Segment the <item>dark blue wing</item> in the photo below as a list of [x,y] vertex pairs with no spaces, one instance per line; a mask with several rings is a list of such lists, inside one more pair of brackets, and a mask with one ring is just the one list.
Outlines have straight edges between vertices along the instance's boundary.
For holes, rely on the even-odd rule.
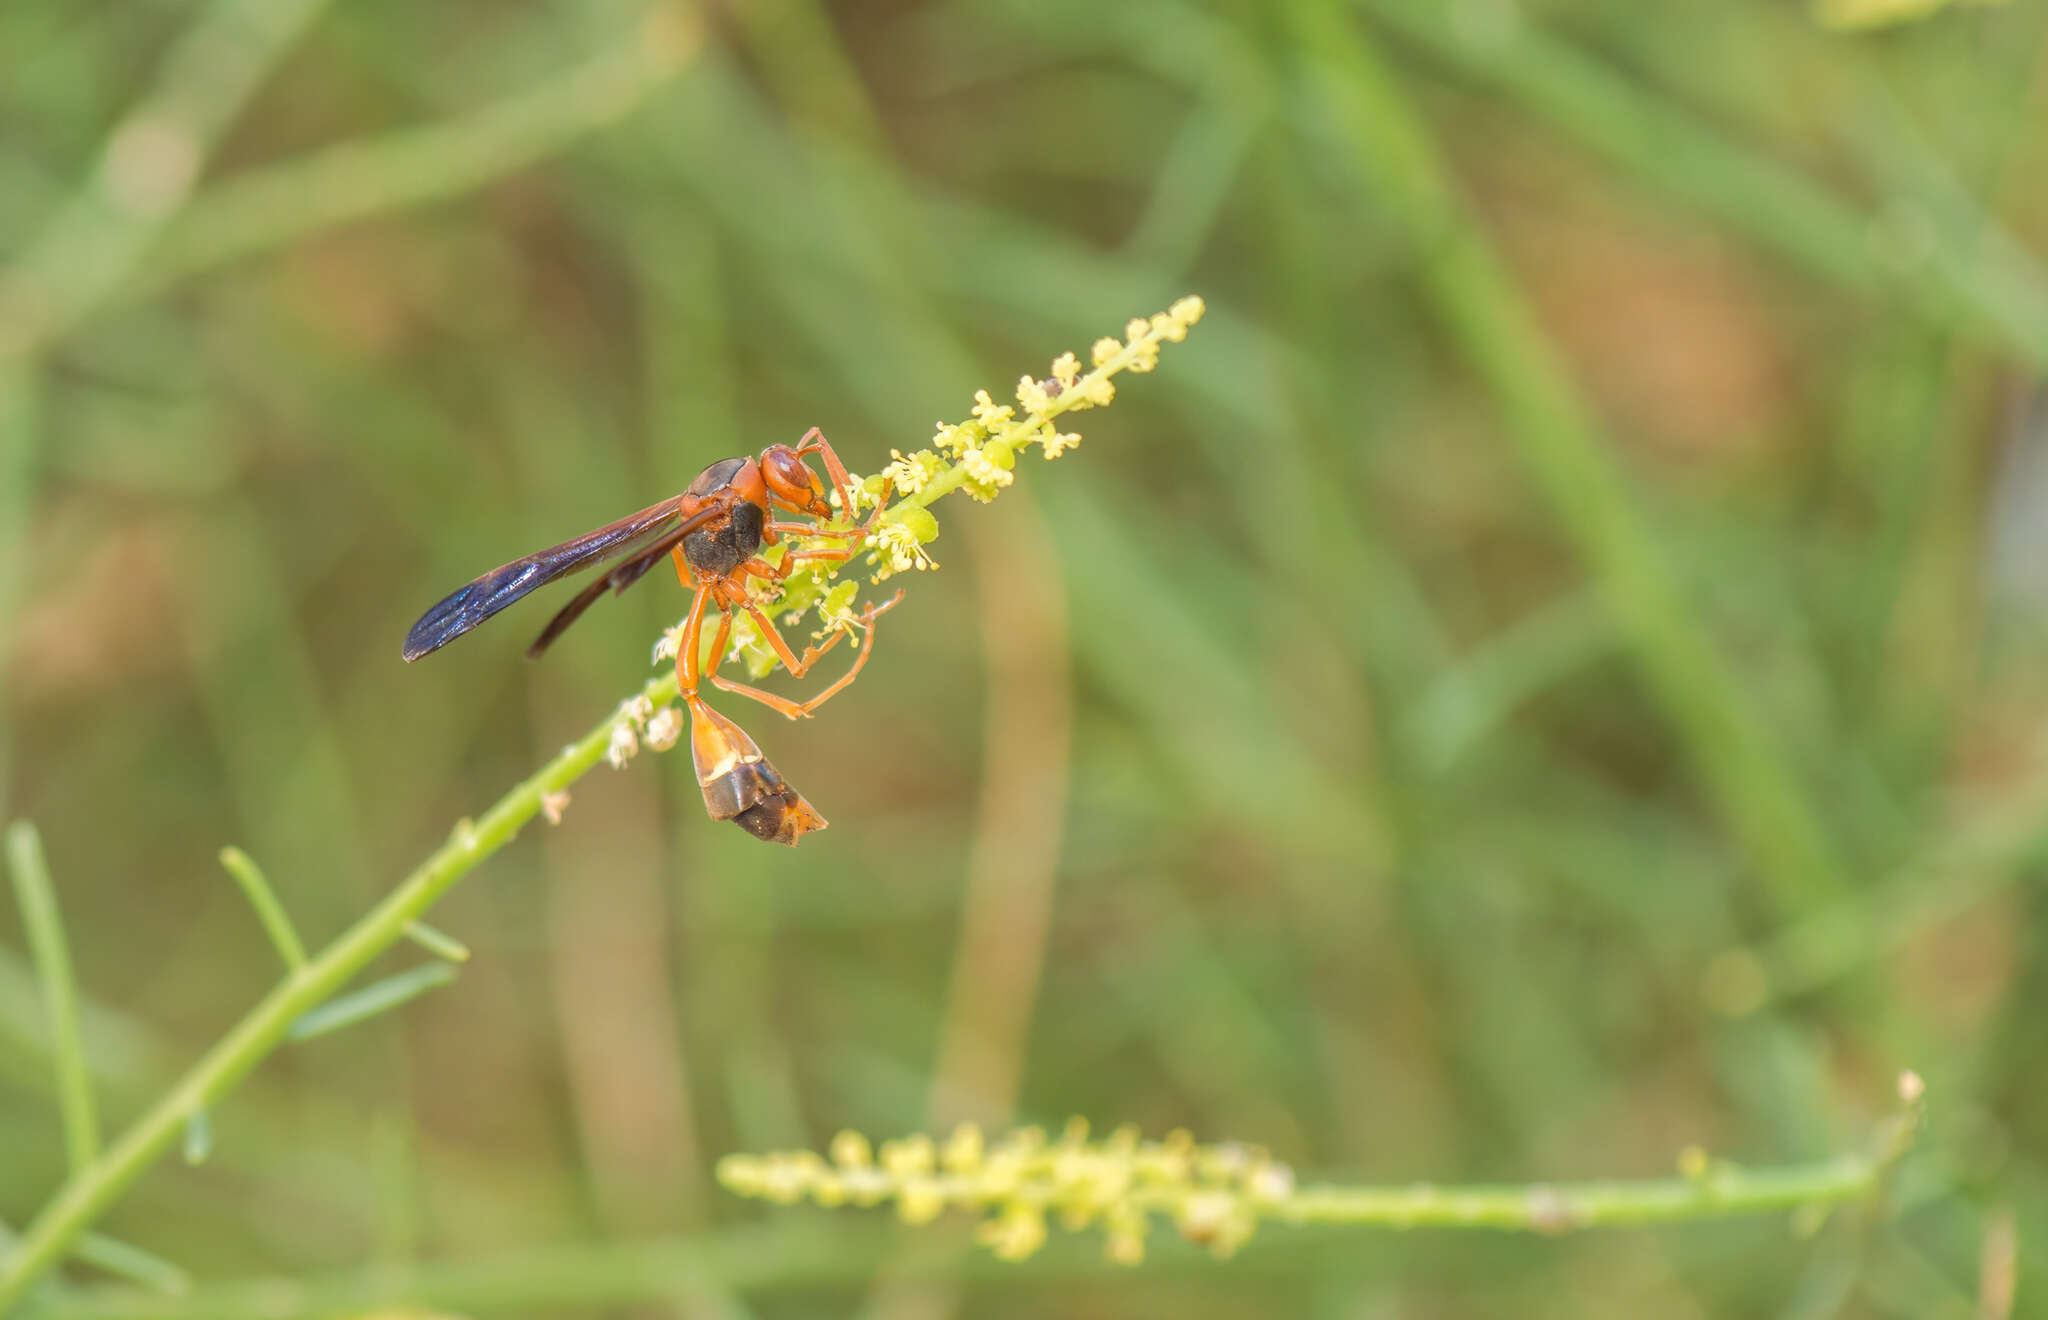
[[[675,530],[675,524],[684,519],[684,497],[679,496],[642,510],[578,538],[505,565],[472,581],[426,611],[407,634],[402,653],[406,661],[414,661],[439,649],[538,588],[585,567],[630,552],[650,538]],[[707,510],[687,520],[692,523],[711,512]]]

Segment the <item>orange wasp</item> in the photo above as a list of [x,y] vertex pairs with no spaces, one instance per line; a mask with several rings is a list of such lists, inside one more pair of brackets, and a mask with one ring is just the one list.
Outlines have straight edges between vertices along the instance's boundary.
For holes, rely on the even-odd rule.
[[[747,733],[701,700],[701,681],[760,702],[792,719],[806,717],[853,681],[872,652],[874,619],[901,600],[902,592],[856,616],[866,635],[850,670],[807,701],[798,702],[724,678],[718,672],[729,645],[733,610],[745,610],[784,668],[799,679],[846,634],[842,628],[797,656],[749,590],[749,578],[780,584],[802,561],[845,562],[871,531],[889,492],[885,484],[874,515],[858,526],[832,530],[825,486],[804,457],[817,452],[827,466],[844,511],[854,510],[851,478],[821,431],[812,427],[795,447],[772,444],[756,458],[729,458],[705,467],[683,493],[560,545],[533,554],[486,573],[427,610],[409,631],[402,652],[408,663],[436,651],[536,589],[586,567],[619,561],[566,603],[527,651],[536,658],[605,592],[621,593],[666,556],[672,558],[680,581],[696,592],[678,641],[679,694],[690,712],[694,767],[707,810],[714,820],[732,820],[758,838],[790,845],[829,824],[770,764]],[[787,552],[778,567],[759,555],[783,535],[841,540],[842,546]],[[707,601],[721,612],[706,663],[700,640]],[[816,522],[781,521],[777,511],[810,515]]]

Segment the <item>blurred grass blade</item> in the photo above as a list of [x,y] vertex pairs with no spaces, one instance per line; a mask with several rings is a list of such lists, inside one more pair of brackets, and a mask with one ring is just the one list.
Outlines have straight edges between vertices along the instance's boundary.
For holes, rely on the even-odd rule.
[[286,1034],[288,1040],[303,1041],[350,1026],[397,1007],[433,989],[453,982],[459,975],[453,966],[443,961],[423,965],[374,983],[362,990],[336,999],[308,1012],[295,1021]]
[[280,57],[324,9],[326,0],[216,0],[167,52],[153,88],[108,135],[91,182],[54,216],[11,268],[0,272],[0,365],[16,355],[26,359],[83,320],[139,266],[158,235],[184,205],[219,138]]
[[12,824],[5,839],[9,867],[48,1012],[59,1103],[64,1128],[69,1166],[74,1174],[90,1165],[100,1149],[98,1117],[84,1054],[76,986],[66,944],[61,917],[38,833],[29,821]]
[[1614,645],[1614,627],[1606,612],[1587,594],[1574,594],[1539,609],[1469,652],[1425,689],[1419,702],[1405,716],[1406,729],[1424,769],[1442,774],[1485,741],[1515,710],[1540,692],[1608,652]]
[[161,1294],[180,1295],[190,1290],[192,1280],[183,1269],[139,1247],[99,1233],[88,1233],[82,1236],[73,1254],[74,1259]]
[[406,935],[412,942],[439,957],[453,963],[468,962],[472,955],[468,947],[452,937],[423,922],[414,922],[407,928]]
[[209,1110],[199,1109],[194,1111],[187,1121],[182,1151],[184,1161],[189,1165],[196,1166],[205,1162],[212,1154],[213,1134]]
[[208,268],[287,244],[324,229],[392,211],[461,195],[560,151],[589,133],[627,117],[693,59],[702,41],[694,10],[675,4],[653,5],[627,42],[545,83],[441,123],[319,149],[301,158],[229,179],[203,193],[166,236],[141,286],[151,290]]
[[1987,224],[1981,246],[1962,252],[1939,242],[1924,261],[1888,261],[1883,244],[1872,240],[1898,217],[1866,214],[1799,172],[1732,142],[1696,118],[1631,85],[1616,72],[1524,19],[1486,25],[1482,33],[1456,20],[1455,7],[1440,0],[1357,0],[1377,21],[1422,45],[1463,73],[1498,87],[1580,141],[1726,225],[1838,286],[1872,297],[1896,290],[1922,314],[1941,324],[1957,314],[2035,367],[2048,367],[2048,285],[2007,232]]
[[1290,15],[1310,67],[1307,87],[1347,146],[1371,195],[1407,228],[1415,245],[1417,272],[1439,316],[1494,392],[1522,458],[1585,560],[1607,607],[1727,824],[1747,845],[1786,915],[1846,888],[1846,876],[1829,838],[1764,723],[1687,604],[1583,400],[1485,237],[1459,200],[1427,128],[1356,20],[1334,0],[1290,0]]
[[220,862],[235,880],[256,913],[264,929],[289,971],[296,973],[304,967],[306,959],[303,945],[290,920],[263,873],[253,860],[239,848],[227,847],[220,854]]
[[1868,30],[1922,20],[1953,7],[1978,7],[2008,3],[2008,0],[1813,0],[1812,7],[1817,21],[1827,28],[1848,31]]

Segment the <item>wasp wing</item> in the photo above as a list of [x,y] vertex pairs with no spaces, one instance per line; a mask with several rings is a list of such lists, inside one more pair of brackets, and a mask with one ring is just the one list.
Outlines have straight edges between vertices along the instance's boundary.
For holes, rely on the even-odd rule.
[[528,658],[537,658],[600,597],[609,591],[615,594],[622,592],[670,554],[701,522],[702,518],[692,518],[669,530],[587,585],[557,613],[527,651]]
[[653,536],[679,538],[715,514],[716,506],[685,515],[686,496],[679,496],[647,508],[567,542],[511,562],[477,578],[427,610],[408,632],[402,651],[405,661],[416,660],[439,649],[540,587],[583,568],[634,550]]

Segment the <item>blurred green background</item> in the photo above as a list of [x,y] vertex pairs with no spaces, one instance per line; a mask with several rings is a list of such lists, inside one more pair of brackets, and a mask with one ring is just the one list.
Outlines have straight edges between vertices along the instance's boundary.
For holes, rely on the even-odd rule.
[[[275,958],[214,856],[232,841],[264,863],[311,942],[338,932],[448,832],[633,692],[686,597],[661,580],[600,608],[539,666],[521,659],[544,601],[411,668],[397,646],[418,610],[481,570],[669,495],[707,463],[822,426],[858,472],[1065,351],[1198,291],[1211,311],[1054,466],[1027,459],[1000,503],[941,505],[940,573],[912,577],[860,683],[801,728],[723,700],[833,824],[791,853],[709,822],[678,756],[586,778],[560,828],[535,830],[459,888],[434,919],[477,952],[457,984],[377,1022],[281,1053],[215,1114],[214,1158],[152,1172],[105,1225],[211,1280],[295,1274],[325,1281],[277,1312],[317,1314],[363,1271],[400,1261],[481,1262],[448,1310],[558,1316],[1995,1316],[2013,1257],[2048,1237],[2048,407],[2033,383],[2048,360],[2048,121],[2041,4],[1959,8],[1893,31],[1842,33],[1792,3],[1605,0],[913,0],[322,5],[318,0],[31,2],[0,7],[0,606],[5,814],[40,824],[65,908],[104,1110],[117,1130],[273,982]],[[951,1231],[737,1202],[709,1181],[718,1155],[1013,1117],[1262,1141],[1307,1176],[1384,1182],[1661,1176],[1692,1142],[1750,1164],[1813,1158],[1860,1143],[1905,1066],[1927,1076],[1934,1118],[1886,1216],[1850,1212],[1803,1238],[1780,1218],[1553,1239],[1266,1231],[1228,1265],[1163,1239],[1139,1272],[1110,1270],[1091,1236],[997,1267]],[[63,1177],[41,1005],[12,909],[0,916],[0,1219],[19,1227]],[[2048,1314],[2042,1284],[2022,1278],[2016,1313]]]

